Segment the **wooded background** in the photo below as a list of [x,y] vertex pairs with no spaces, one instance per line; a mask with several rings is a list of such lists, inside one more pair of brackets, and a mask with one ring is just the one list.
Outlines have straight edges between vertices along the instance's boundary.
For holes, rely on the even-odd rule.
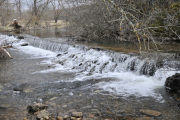
[[25,26],[33,25],[40,26],[42,22],[46,21],[47,23],[52,20],[56,23],[59,19],[70,23],[70,31],[73,36],[79,36],[87,40],[99,40],[122,41],[139,41],[140,46],[142,41],[146,41],[150,40],[154,41],[157,39],[162,39],[166,38],[173,39],[180,39],[180,4],[179,0],[116,0],[0,0],[0,20],[1,26],[6,26],[10,24],[14,18],[18,20],[18,21],[25,22]]

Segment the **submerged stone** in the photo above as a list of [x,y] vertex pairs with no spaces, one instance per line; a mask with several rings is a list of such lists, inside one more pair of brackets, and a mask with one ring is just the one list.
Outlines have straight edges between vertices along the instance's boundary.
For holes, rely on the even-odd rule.
[[0,85],[0,89],[3,89],[3,87],[4,86]]
[[27,108],[28,112],[32,112],[32,113],[42,110],[47,109],[49,107],[46,105],[44,105],[40,103],[38,103],[34,105],[29,105]]
[[56,97],[51,98],[49,101],[52,101],[58,98]]
[[19,87],[16,87],[12,89],[15,91],[23,91],[23,88]]
[[146,109],[140,109],[139,112],[152,116],[157,116],[161,115],[161,113],[157,111]]
[[2,104],[1,106],[0,104],[0,108],[9,108],[10,106],[10,104]]
[[85,106],[80,109],[91,109],[93,107],[90,105],[86,106]]
[[44,118],[48,119],[50,115],[50,113],[48,111],[44,110],[43,110],[39,112],[38,111],[37,118],[41,119],[39,118]]
[[72,112],[71,116],[72,114],[72,117],[81,117],[83,115],[82,112]]
[[126,117],[123,119],[128,120],[152,120],[151,117]]
[[0,85],[0,92],[4,90],[1,90],[4,88],[2,87],[4,86]]
[[63,120],[63,117],[58,116],[57,115],[56,120]]
[[63,119],[67,119],[71,117],[68,115],[64,115]]
[[66,108],[67,106],[68,105],[63,105],[62,108]]
[[33,88],[30,88],[23,90],[23,92],[28,93],[30,93],[34,91],[34,89]]

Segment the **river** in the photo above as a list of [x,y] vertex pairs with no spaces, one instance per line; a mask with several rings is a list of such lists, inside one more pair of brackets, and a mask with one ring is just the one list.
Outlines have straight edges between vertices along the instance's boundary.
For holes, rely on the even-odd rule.
[[[48,111],[50,111],[54,116],[68,114],[72,111],[78,111],[83,112],[85,118],[87,118],[93,114],[94,118],[99,119],[109,118],[122,119],[145,117],[150,117],[150,119],[165,120],[178,120],[180,117],[179,109],[176,102],[165,88],[164,85],[166,78],[176,73],[180,73],[180,65],[179,58],[172,58],[175,53],[171,53],[164,52],[159,56],[150,55],[142,57],[138,55],[138,47],[134,44],[121,43],[113,45],[108,43],[93,43],[69,41],[69,38],[61,35],[60,36],[48,35],[49,31],[44,35],[41,34],[37,35],[29,33],[29,35],[23,33],[24,39],[18,39],[17,36],[0,35],[1,43],[2,45],[4,40],[8,43],[13,45],[13,48],[7,49],[14,59],[6,59],[0,60],[0,119],[4,120],[8,119],[17,120],[21,120],[27,117],[27,106],[37,103],[42,103],[49,106]],[[159,116],[152,116],[144,114],[139,111],[141,109],[148,109],[158,111],[162,114]],[[20,46],[25,43],[28,43],[28,46]],[[133,48],[134,52],[130,52]]]

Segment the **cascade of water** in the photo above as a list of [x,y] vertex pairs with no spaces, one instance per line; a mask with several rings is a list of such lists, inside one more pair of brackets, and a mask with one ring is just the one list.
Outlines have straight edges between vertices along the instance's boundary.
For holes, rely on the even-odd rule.
[[[159,64],[155,60],[151,59],[145,59],[141,60],[136,56],[132,54],[126,54],[105,50],[98,50],[79,45],[71,45],[63,43],[52,41],[47,41],[39,39],[29,39],[31,38],[25,40],[33,46],[41,48],[47,50],[49,50],[60,53],[54,61],[55,61],[59,63],[64,66],[69,67],[72,69],[76,69],[80,71],[87,72],[88,72],[88,74],[98,73],[117,72],[133,71],[138,74],[140,75],[144,75],[153,76],[158,68],[160,67],[155,65]],[[166,66],[166,68],[171,67],[176,68],[176,70],[179,70],[180,63],[176,61],[177,62],[169,62],[163,61],[163,67],[161,64],[161,68]]]
[[[23,40],[19,40],[14,37],[5,36],[1,35],[0,38],[12,44],[13,42],[13,46],[24,52],[32,55],[32,59],[41,58],[41,57],[46,58],[45,64],[51,64],[55,65],[55,68],[51,68],[47,70],[38,71],[34,73],[44,73],[56,71],[71,72],[75,72],[75,76],[71,81],[79,81],[92,80],[92,79],[96,80],[104,78],[113,78],[112,81],[105,81],[97,82],[94,86],[107,91],[112,92],[114,91],[117,94],[124,96],[129,96],[133,95],[140,96],[150,96],[155,97],[161,100],[161,95],[157,94],[154,90],[158,87],[162,87],[164,84],[166,78],[171,75],[175,74],[176,72],[180,72],[180,62],[177,60],[173,60],[166,56],[161,59],[147,58],[140,58],[140,56],[133,54],[128,54],[95,48],[88,47],[80,45],[73,45],[56,41],[43,40],[39,38],[31,37],[33,36],[27,37]],[[28,42],[30,46],[23,47],[19,46],[24,42]]]

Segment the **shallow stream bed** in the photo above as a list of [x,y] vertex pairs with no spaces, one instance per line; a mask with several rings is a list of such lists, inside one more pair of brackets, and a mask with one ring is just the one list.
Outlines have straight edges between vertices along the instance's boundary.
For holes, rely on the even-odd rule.
[[[128,61],[132,60],[131,56],[117,53],[100,51],[80,46],[76,46],[63,44],[62,46],[58,47],[58,53],[56,49],[57,43],[50,46],[49,42],[36,41],[30,37],[24,40],[31,44],[28,46],[19,46],[17,45],[13,48],[7,49],[14,59],[8,59],[0,60],[0,120],[22,120],[28,116],[27,107],[28,105],[32,105],[38,103],[42,103],[50,106],[47,110],[55,116],[60,116],[67,115],[74,111],[83,112],[83,118],[96,119],[103,119],[107,118],[114,119],[136,119],[145,118],[153,120],[176,120],[180,119],[180,110],[178,107],[177,103],[169,94],[163,85],[164,79],[158,79],[154,81],[158,75],[162,77],[162,75],[166,76],[166,72],[161,73],[157,70],[155,73],[154,77],[142,75],[122,68],[128,65]],[[157,111],[162,114],[157,116],[142,113],[139,110],[141,109],[147,109]],[[117,55],[121,56],[122,61],[116,59]],[[138,66],[133,69],[140,69]],[[10,36],[2,36],[8,38]],[[171,74],[175,73],[173,70]],[[115,65],[119,63],[119,65]]]

